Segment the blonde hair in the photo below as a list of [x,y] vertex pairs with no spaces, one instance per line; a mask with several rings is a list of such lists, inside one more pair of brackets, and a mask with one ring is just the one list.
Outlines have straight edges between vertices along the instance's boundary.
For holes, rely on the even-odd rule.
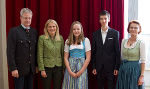
[[[71,26],[70,31],[68,38],[68,40],[67,44],[70,45],[75,44],[76,41],[78,45],[82,42],[81,41],[85,40],[84,39],[84,34],[82,24],[78,21],[74,21]],[[73,34],[73,27],[75,24],[79,24],[81,28],[81,33],[78,38],[79,39],[75,39],[75,36]]]
[[56,21],[52,19],[51,19],[47,20],[47,22],[45,24],[44,31],[46,40],[47,38],[48,40],[49,34],[47,30],[48,24],[51,23],[55,24],[56,25],[56,29],[55,38],[53,38],[57,41],[61,41],[60,40],[59,27]]

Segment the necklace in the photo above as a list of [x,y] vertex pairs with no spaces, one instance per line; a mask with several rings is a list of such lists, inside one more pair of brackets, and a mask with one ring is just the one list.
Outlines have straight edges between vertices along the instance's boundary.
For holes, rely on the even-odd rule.
[[137,41],[136,40],[136,39],[129,38],[128,43],[129,47],[130,46]]

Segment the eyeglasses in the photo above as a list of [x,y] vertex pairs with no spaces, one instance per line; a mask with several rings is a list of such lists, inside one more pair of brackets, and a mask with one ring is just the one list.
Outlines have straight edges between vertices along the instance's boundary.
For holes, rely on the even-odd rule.
[[138,29],[138,27],[130,27],[130,29]]
[[27,19],[31,20],[33,18],[31,17],[24,17],[22,16],[23,19],[27,20]]

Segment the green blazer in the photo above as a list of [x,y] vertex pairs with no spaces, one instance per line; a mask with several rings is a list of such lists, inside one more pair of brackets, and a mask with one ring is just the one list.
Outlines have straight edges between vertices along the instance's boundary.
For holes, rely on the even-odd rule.
[[65,67],[64,62],[64,41],[62,36],[60,36],[61,41],[57,41],[53,40],[49,37],[50,38],[45,38],[45,35],[41,35],[39,38],[38,43],[37,60],[39,71],[45,70],[45,67],[54,68],[52,67],[59,66],[59,67],[62,66],[62,68]]

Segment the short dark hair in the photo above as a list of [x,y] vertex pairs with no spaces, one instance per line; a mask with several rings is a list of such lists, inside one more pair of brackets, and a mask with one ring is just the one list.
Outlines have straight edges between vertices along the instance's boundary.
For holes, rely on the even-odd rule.
[[110,20],[110,13],[108,11],[104,10],[102,10],[99,15],[100,16],[107,15]]

